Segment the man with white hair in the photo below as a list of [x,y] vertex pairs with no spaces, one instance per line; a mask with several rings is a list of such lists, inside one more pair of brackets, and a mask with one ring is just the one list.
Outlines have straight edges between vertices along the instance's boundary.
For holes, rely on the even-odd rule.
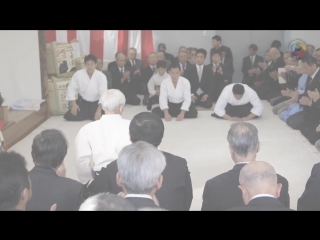
[[99,102],[102,106],[105,113],[100,120],[90,123],[89,123],[81,128],[75,140],[76,156],[77,160],[76,162],[78,178],[80,182],[85,183],[95,178],[95,172],[100,171],[102,167],[106,167],[106,165],[118,157],[119,152],[127,145],[131,144],[128,133],[129,129],[130,120],[123,119],[121,115],[123,111],[126,100],[124,95],[120,90],[110,89],[102,95]]
[[166,164],[165,156],[155,146],[143,141],[139,141],[123,148],[119,155],[117,162],[118,170],[116,177],[118,185],[122,187],[125,198],[131,202],[137,209],[147,207],[157,207],[154,201],[156,191],[161,188],[163,180],[162,172],[165,168]]
[[120,196],[114,195],[116,194],[106,193],[100,193],[89,198],[85,201],[84,201],[80,207],[79,211],[136,211],[136,208],[127,200]]
[[[258,136],[258,129],[252,124],[245,122],[238,122],[231,125],[227,138],[229,145],[229,149],[231,157],[235,164],[233,168],[227,172],[221,174],[211,179],[206,182],[203,194],[203,198],[202,211],[219,211],[241,206],[244,206],[241,191],[238,187],[239,183],[239,176],[241,169],[249,163],[256,161],[256,156],[260,149],[260,144]],[[290,200],[288,190],[288,181],[283,177],[277,174],[277,181],[282,184],[281,193],[279,200],[285,207],[290,207]]]
[[240,183],[239,187],[242,192],[242,196],[245,206],[229,209],[232,211],[293,211],[285,206],[276,198],[279,198],[282,185],[281,183],[277,183],[277,175],[273,166],[265,162],[260,161],[258,162],[253,162],[249,163],[241,169],[239,177],[239,181]]

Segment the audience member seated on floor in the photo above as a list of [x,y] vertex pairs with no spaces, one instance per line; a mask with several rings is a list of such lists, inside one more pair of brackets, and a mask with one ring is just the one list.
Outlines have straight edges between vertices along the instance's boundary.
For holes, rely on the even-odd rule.
[[308,44],[306,45],[307,49],[307,50],[309,54],[309,56],[314,56],[315,50],[315,46],[310,44]]
[[144,64],[142,60],[136,58],[137,54],[137,50],[134,48],[129,48],[128,51],[127,56],[127,60],[126,65],[128,65],[131,69],[131,74],[137,77],[138,79],[141,75],[141,73],[143,66],[144,68]]
[[231,84],[225,87],[218,100],[214,108],[214,112],[211,116],[228,120],[233,121],[248,121],[261,116],[263,112],[263,106],[256,92],[251,88],[245,84],[236,83],[238,84]]
[[302,65],[304,68],[305,72],[308,76],[305,92],[299,96],[299,102],[303,107],[303,111],[297,113],[287,118],[286,123],[292,128],[296,130],[300,130],[303,135],[313,144],[318,140],[317,137],[316,128],[319,124],[319,114],[318,101],[313,101],[317,99],[318,94],[316,89],[320,90],[320,82],[319,84],[320,76],[319,68],[317,65],[317,60],[313,57],[308,57],[302,60]]
[[226,58],[230,59],[233,64],[233,56],[230,48],[221,44],[222,40],[220,36],[216,35],[212,37],[212,45],[213,47],[210,52],[210,60],[212,60],[212,57],[213,53],[217,52],[221,53],[222,50],[225,50],[226,54]]
[[1,152],[0,155],[0,211],[25,211],[27,202],[29,201],[32,196],[31,182],[30,181],[28,171],[26,167],[26,161],[24,157],[19,154],[15,152],[11,151],[12,152]]
[[152,76],[156,74],[157,73],[156,66],[158,59],[157,54],[153,52],[152,52],[148,54],[148,61],[149,65],[143,68],[141,78],[143,86],[143,92],[140,94],[144,94],[143,105],[147,105],[149,96],[147,85]]
[[288,117],[292,116],[294,114],[303,110],[303,105],[301,105],[298,101],[299,95],[301,95],[305,92],[308,75],[304,73],[304,69],[300,62],[300,64],[296,69],[292,70],[295,71],[300,77],[298,81],[298,85],[296,89],[294,91],[290,89],[284,90],[281,91],[282,95],[290,97],[290,99],[286,101],[282,102],[277,105],[273,107],[273,112],[274,114],[278,114],[281,120],[286,121]]
[[320,68],[320,48],[318,48],[315,52],[314,57],[315,57],[317,61],[317,64]]
[[118,157],[118,155],[123,148],[131,143],[128,134],[130,120],[124,119],[121,117],[126,100],[124,94],[120,91],[116,89],[110,89],[101,96],[100,102],[105,112],[99,121],[94,122],[87,124],[81,128],[76,137],[75,143],[76,155],[76,162],[78,178],[80,182],[85,183],[95,178],[96,172],[100,171],[102,167],[106,167],[106,165]]
[[160,95],[159,99],[160,107],[153,108],[152,112],[163,118],[167,121],[171,121],[172,117],[176,117],[176,121],[181,121],[185,118],[197,118],[198,113],[194,105],[191,101],[191,89],[189,80],[185,78],[180,76],[181,74],[180,66],[172,63],[171,68],[169,73],[170,77],[164,80],[161,85],[160,90]]
[[112,88],[112,76],[110,72],[108,71],[101,70],[103,69],[103,60],[101,58],[97,58],[97,62],[96,69],[100,71],[105,74],[105,75],[107,79],[107,88],[110,89]]
[[[320,211],[320,187],[319,189],[320,183],[320,163],[316,163],[318,164],[314,164],[313,169],[312,167],[311,175],[308,180],[306,184],[305,189],[303,193],[299,199],[298,198],[297,209],[299,211]],[[317,142],[316,145],[318,145]]]
[[[116,61],[112,61],[114,62],[110,62],[107,67],[107,71],[111,72],[109,71],[113,68],[117,68],[117,66]],[[122,52],[117,52],[115,55],[115,59],[116,59],[118,54],[120,53],[125,54]]]
[[126,199],[120,196],[114,195],[116,194],[106,193],[100,193],[98,194],[90,197],[86,200],[84,201],[80,207],[79,211],[136,211],[136,208]]
[[[207,181],[204,188],[202,210],[226,210],[235,207],[244,206],[241,191],[238,187],[239,185],[239,178],[240,170],[248,163],[256,161],[256,156],[260,149],[260,145],[258,135],[258,129],[253,124],[244,122],[239,122],[231,125],[227,138],[229,145],[229,149],[231,157],[235,164],[233,168],[229,171],[221,174]],[[290,200],[288,190],[288,181],[282,176],[278,175],[278,183],[282,184],[281,194],[279,199],[285,207],[290,207]]]
[[26,209],[32,211],[49,211],[52,205],[57,204],[57,211],[77,211],[84,199],[84,186],[80,183],[72,179],[66,178],[66,171],[64,167],[64,160],[67,154],[68,147],[68,143],[65,137],[61,131],[54,129],[49,129],[43,131],[34,138],[32,146],[32,151],[31,153],[35,167],[29,172],[32,188],[33,195],[31,199],[27,204]]
[[[212,84],[213,84],[212,77],[212,70],[204,65],[207,53],[206,50],[201,48],[197,50],[196,57],[196,64],[194,65],[189,64],[183,75],[187,79],[188,79],[191,85],[192,102],[196,105],[198,105],[204,108],[211,108],[213,101],[211,96]],[[186,54],[181,52],[179,56]],[[180,65],[181,67],[181,62]]]
[[259,47],[255,44],[251,44],[249,47],[249,55],[243,58],[242,69],[243,74],[243,78],[242,83],[246,84],[250,87],[254,87],[254,84],[257,80],[257,76],[262,70],[258,65],[259,62],[264,62],[264,61],[263,57],[256,54]]
[[221,63],[224,67],[226,71],[226,73],[224,73],[228,76],[227,79],[228,79],[230,83],[232,83],[234,70],[233,62],[228,58],[224,57],[226,56],[226,52],[227,51],[223,50],[221,52]]
[[186,52],[187,54],[187,47],[183,46],[180,46],[178,51],[178,55],[174,58],[174,62],[176,63],[179,62],[179,53],[182,52]]
[[118,185],[122,187],[125,198],[131,202],[137,209],[145,207],[158,207],[153,199],[155,198],[155,193],[161,188],[163,181],[163,177],[162,173],[166,165],[165,156],[154,146],[146,142],[140,141],[137,142],[125,147],[120,153],[117,161],[118,171],[116,177]]
[[156,52],[157,58],[157,62],[161,61],[165,61],[166,65],[166,71],[168,72],[170,68],[171,64],[171,62],[169,60],[165,59],[164,54],[164,52],[159,50],[159,51]]
[[98,101],[102,93],[104,93],[107,89],[107,80],[105,75],[100,71],[96,70],[97,59],[94,55],[90,54],[84,58],[85,65],[85,69],[78,70],[72,77],[69,85],[68,86],[66,100],[71,101],[72,105],[71,109],[63,117],[68,121],[99,120],[102,114],[103,114],[101,106]]
[[126,99],[126,103],[132,105],[140,105],[141,101],[137,95],[138,86],[137,77],[132,74],[131,73],[131,67],[130,65],[126,65],[127,60],[125,55],[121,52],[119,52],[116,57],[116,61],[117,67],[113,68],[109,70],[111,73],[113,81],[113,88],[119,90],[124,94]]
[[166,62],[163,60],[157,62],[157,73],[151,77],[151,78],[148,83],[149,98],[148,101],[147,110],[151,110],[153,104],[157,104],[159,103],[160,87],[163,80],[169,77],[169,75],[166,71]]
[[226,86],[231,83],[229,79],[228,80],[229,75],[225,73],[227,72],[223,64],[221,64],[221,56],[219,52],[214,52],[212,56],[211,63],[206,66],[209,70],[211,74],[211,83],[210,94],[212,97],[214,102],[216,102],[225,86]]
[[278,59],[282,56],[277,48],[271,48],[267,54],[270,55],[271,61],[271,63],[269,67],[265,70],[266,74],[263,75],[263,82],[261,86],[257,89],[256,90],[258,94],[258,95],[261,99],[270,101],[272,99],[281,95],[281,89],[278,78],[278,68],[282,68],[285,66],[284,61],[278,61]]
[[271,44],[270,48],[275,48],[279,51],[280,55],[280,56],[277,60],[277,65],[282,66],[284,66],[285,65],[284,58],[283,59],[284,52],[281,51],[281,42],[278,40],[274,40]]
[[196,60],[195,62],[196,56],[197,48],[191,48],[190,53],[188,53],[188,62],[191,64],[196,64]]
[[[186,159],[176,156],[163,151],[162,152],[166,160],[166,166],[162,173],[164,181],[161,188],[155,194],[161,207],[168,210],[180,210],[189,211],[193,197],[192,185]],[[135,115],[130,124],[129,131],[132,143],[143,141],[147,142],[157,147],[161,144],[164,133],[164,124],[160,117],[152,113],[145,112]],[[94,180],[88,187],[92,195],[101,192],[110,192],[118,195],[122,190],[117,184],[116,179],[116,175],[118,171],[117,160],[115,160],[102,169]]]
[[178,55],[178,59],[177,62],[180,66],[181,72],[181,76],[184,76],[186,79],[185,73],[190,70],[189,69],[193,65],[189,63],[188,60],[187,52],[183,51],[180,51]]
[[239,176],[239,181],[243,199],[245,206],[238,207],[230,209],[232,211],[294,211],[286,207],[277,199],[281,196],[281,192],[282,184],[277,182],[278,178],[276,173],[274,167],[269,164],[265,162],[260,161],[258,162],[252,162],[245,165],[241,170]]
[[174,61],[174,56],[171,54],[166,52],[166,45],[164,43],[160,43],[158,46],[158,51],[160,50],[164,52],[165,56],[165,59],[169,60],[172,64]]

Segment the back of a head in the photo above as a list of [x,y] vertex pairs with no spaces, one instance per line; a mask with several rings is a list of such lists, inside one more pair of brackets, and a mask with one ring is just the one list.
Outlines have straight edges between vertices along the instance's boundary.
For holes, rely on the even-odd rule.
[[274,40],[271,45],[271,47],[276,47],[274,48],[280,49],[281,47],[281,42],[278,40]]
[[2,152],[0,155],[0,210],[12,210],[16,208],[20,201],[22,192],[25,188],[29,189],[31,188],[30,184],[28,171],[26,168],[26,162],[23,156],[17,153],[13,152]]
[[253,124],[245,122],[238,122],[232,124],[230,130],[229,128],[227,139],[229,143],[230,148],[233,150],[236,155],[243,157],[247,157],[249,153],[253,153],[258,150],[259,145],[258,130]]
[[136,209],[129,201],[122,197],[109,193],[100,193],[98,194],[90,197],[83,202],[80,207],[79,211],[136,211]]
[[164,125],[162,119],[156,114],[148,112],[143,112],[133,116],[135,117],[131,120],[129,128],[131,140],[134,143],[140,141],[144,141],[155,146],[159,146],[162,140],[164,133]]
[[273,166],[266,162],[260,161],[255,161],[247,164],[241,169],[239,177],[239,181],[240,185],[244,186],[251,195],[263,194],[267,194],[266,190],[269,190],[277,187],[277,175]]
[[150,144],[142,141],[137,142],[123,148],[118,157],[117,163],[119,175],[123,185],[128,193],[135,194],[150,194],[152,190],[157,184],[166,165],[166,161],[164,155],[157,148]]
[[126,100],[125,96],[120,90],[116,89],[110,89],[101,95],[99,102],[101,105],[104,111],[108,111],[109,112],[113,111],[117,111],[121,105],[124,106],[126,102]]
[[56,168],[61,165],[67,153],[68,143],[64,135],[60,130],[54,129],[49,129],[43,131],[35,137],[34,136],[32,147],[32,152],[31,154],[35,165],[40,165],[49,167]]
[[233,94],[238,95],[243,95],[245,91],[244,86],[241,84],[235,84],[233,87],[232,92],[233,90]]

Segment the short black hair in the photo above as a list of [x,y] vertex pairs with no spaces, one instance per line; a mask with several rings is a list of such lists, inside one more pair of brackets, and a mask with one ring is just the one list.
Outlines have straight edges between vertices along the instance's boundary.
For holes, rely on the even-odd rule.
[[221,37],[218,35],[216,35],[212,37],[212,40],[216,39],[214,40],[219,41],[221,42]]
[[192,47],[188,47],[187,50],[187,51],[191,52],[191,51],[193,48]]
[[250,44],[249,49],[254,49],[252,50],[257,51],[258,50],[258,46],[255,44]]
[[219,55],[221,58],[221,51],[216,51],[214,52],[213,52],[211,57],[214,55]]
[[191,52],[192,51],[197,51],[199,49],[195,48],[192,48]]
[[159,146],[162,140],[164,133],[164,126],[163,122],[159,116],[157,114],[148,112],[143,112],[134,116],[130,123],[129,129],[131,140],[134,143],[140,141],[144,141],[155,146],[155,147]]
[[160,43],[158,46],[158,51],[161,47],[162,48],[166,49],[166,45],[164,43]]
[[278,40],[274,40],[271,45],[271,47],[280,48],[281,48],[281,42]]
[[171,64],[168,70],[168,71],[174,68],[178,68],[181,72],[181,68],[179,63],[177,62],[175,62]]
[[165,68],[166,70],[167,64],[164,60],[159,60],[161,61],[157,61],[156,67],[157,69],[160,68]]
[[232,92],[233,90],[233,94],[239,95],[243,95],[245,90],[244,91],[244,86],[241,84],[235,84],[233,87]]
[[96,64],[97,62],[97,57],[95,55],[91,54],[90,54],[86,56],[85,55],[84,62],[85,63],[90,60],[95,62]]
[[25,158],[21,155],[15,152],[11,151],[12,152],[4,152],[0,153],[0,210],[14,210],[20,202],[22,192],[25,188],[30,189],[30,184],[28,171],[26,167],[26,162]]
[[52,168],[56,168],[61,165],[67,153],[68,143],[64,135],[60,130],[54,129],[49,129],[41,132],[41,133],[34,137],[32,147],[32,153],[31,153],[34,163],[37,165],[47,166]]
[[205,49],[201,48],[196,51],[196,56],[198,53],[202,53],[206,59],[207,53],[207,51]]
[[318,62],[316,58],[312,56],[309,55],[308,57],[302,59],[301,62],[303,63],[307,63],[307,65],[311,67],[314,63],[317,67],[318,66]]

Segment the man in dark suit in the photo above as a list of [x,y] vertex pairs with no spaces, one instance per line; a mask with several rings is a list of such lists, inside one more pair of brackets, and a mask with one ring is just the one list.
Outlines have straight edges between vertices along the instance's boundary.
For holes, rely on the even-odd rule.
[[[184,72],[183,76],[190,81],[191,88],[192,100],[195,104],[205,108],[211,108],[213,102],[210,90],[212,86],[212,76],[210,68],[205,67],[204,63],[206,58],[207,52],[206,50],[201,48],[197,50],[196,57],[196,65],[190,64]],[[186,52],[180,52],[180,59],[183,55],[185,58],[185,66],[187,61],[187,56]]]
[[96,69],[103,72],[106,76],[108,84],[108,89],[111,89],[112,87],[112,76],[110,72],[109,71],[105,71],[101,70],[103,69],[103,60],[101,58],[97,58],[97,64]]
[[182,52],[186,52],[188,56],[188,52],[186,51],[188,51],[187,47],[183,46],[181,46],[179,47],[178,56],[174,57],[174,62],[177,63],[179,62],[179,53]]
[[[117,67],[116,61],[112,61],[114,62],[110,62],[107,67],[107,71],[111,72],[110,71],[110,70]],[[118,54],[121,54],[119,53],[125,54],[122,52],[117,52],[115,55],[115,60],[117,58]]]
[[244,203],[247,206],[242,206],[230,209],[232,211],[294,211],[286,207],[277,199],[280,195],[281,187],[282,187],[281,183],[277,183],[277,175],[274,168],[269,164],[265,162],[260,161],[258,162],[252,162],[247,164],[241,169],[239,177],[239,187],[242,192],[242,196]]
[[311,173],[311,175],[308,180],[306,184],[304,192],[298,200],[297,209],[299,211],[320,211],[320,187],[319,189],[320,183],[320,163],[318,163],[313,166]]
[[141,80],[141,81],[143,85],[143,93],[144,97],[143,101],[143,105],[147,105],[148,103],[149,94],[148,92],[147,85],[149,81],[154,74],[156,74],[156,66],[158,59],[157,54],[153,52],[150,52],[148,56],[148,66],[146,66],[142,69]]
[[[248,163],[256,160],[256,156],[260,148],[260,145],[258,137],[258,130],[253,124],[245,122],[239,122],[232,124],[227,137],[229,144],[229,149],[232,158],[235,163],[234,167],[229,171],[221,174],[207,181],[204,188],[202,210],[225,210],[236,207],[244,206],[241,190],[238,188],[239,182],[239,175],[242,168]],[[277,175],[278,183],[282,184],[281,192],[279,200],[285,207],[290,207],[290,202],[288,190],[288,182],[284,177]]]
[[57,204],[57,210],[60,211],[71,211],[69,210],[77,211],[83,201],[83,193],[84,188],[82,184],[74,180],[65,177],[65,172],[63,162],[67,153],[68,143],[61,131],[53,129],[43,131],[34,138],[32,146],[32,153],[31,153],[35,166],[29,173],[31,182],[33,195],[25,208],[32,211],[37,210],[49,210],[53,204]]
[[160,50],[156,52],[157,58],[157,62],[161,61],[165,61],[166,63],[166,71],[168,72],[170,68],[171,64],[171,62],[169,60],[165,59],[164,54],[166,54],[162,51]]
[[271,44],[271,46],[269,47],[273,48],[277,48],[280,53],[281,57],[280,55],[280,58],[277,59],[277,64],[279,65],[283,65],[283,66],[285,65],[283,57],[284,53],[285,52],[280,51],[281,47],[281,42],[278,40],[274,40]]
[[210,60],[212,60],[212,57],[213,53],[217,52],[221,53],[221,52],[223,49],[226,53],[226,58],[230,59],[233,64],[233,56],[230,48],[226,46],[222,45],[221,44],[221,40],[222,40],[220,36],[216,35],[213,37],[212,38],[212,43],[213,47],[210,52]]
[[134,205],[138,209],[148,207],[157,207],[155,194],[162,186],[163,178],[162,173],[166,165],[165,157],[160,150],[158,150],[155,146],[143,141],[139,141],[123,148],[119,154],[117,161],[118,173],[117,171],[116,178],[117,184],[122,188],[124,197]]
[[[188,211],[190,208],[193,196],[192,185],[187,163],[185,159],[166,152],[162,152],[166,160],[166,167],[162,173],[163,179],[162,187],[155,194],[159,202],[160,207],[169,210],[181,210]],[[160,117],[155,114],[147,112],[143,112],[136,115],[131,121],[129,129],[131,141],[134,143],[138,141],[145,141],[157,147],[160,145],[164,134],[164,125]],[[92,195],[102,192],[110,192],[116,194],[122,191],[116,181],[116,175],[118,171],[117,160],[107,165],[107,167],[101,170],[88,188]]]
[[226,58],[226,52],[227,51],[223,50],[221,52],[221,64],[224,65],[226,72],[227,76],[228,74],[228,78],[230,81],[231,84],[232,82],[234,72],[234,68],[232,60],[228,58]]
[[187,78],[186,75],[187,73],[190,69],[192,64],[188,61],[188,60],[187,52],[185,51],[180,51],[178,55],[178,60],[177,64],[179,64],[181,69],[181,76],[182,76],[186,78]]
[[132,74],[131,73],[131,67],[127,65],[126,64],[127,60],[125,55],[123,53],[119,53],[117,56],[116,61],[117,67],[113,68],[109,70],[112,76],[113,84],[113,88],[119,90],[125,95],[126,99],[126,103],[132,105],[140,105],[141,100],[138,98],[137,93],[137,89],[138,85],[136,77]]
[[134,48],[129,48],[127,56],[127,59],[126,66],[131,69],[130,74],[130,75],[135,77],[137,82],[138,82],[138,93],[142,92],[143,90],[143,88],[141,82],[141,73],[144,66],[144,64],[142,60],[136,58],[137,52],[138,51]]
[[299,103],[304,106],[303,111],[297,113],[289,117],[286,122],[290,127],[296,130],[300,130],[302,134],[308,138],[310,142],[314,144],[316,140],[314,134],[317,136],[316,129],[319,124],[320,116],[320,102],[318,99],[316,91],[320,92],[320,73],[316,58],[312,57],[309,57],[302,59],[302,65],[308,77],[306,85],[306,89],[304,93],[299,96]]
[[256,54],[258,48],[256,44],[251,44],[249,47],[249,55],[243,58],[242,69],[243,74],[243,78],[242,83],[246,84],[251,87],[254,87],[254,83],[257,79],[257,71],[262,71],[262,70],[258,65],[259,62],[264,62],[264,61],[263,57]]
[[174,56],[171,54],[166,52],[166,45],[164,43],[160,43],[158,46],[158,52],[159,50],[164,51],[165,55],[165,59],[169,60],[172,64],[174,61]]
[[195,58],[197,50],[197,48],[191,48],[190,51],[190,53],[188,53],[188,62],[191,64],[195,64]]
[[316,49],[316,50],[314,54],[314,56],[317,60],[318,66],[320,66],[320,48]]
[[17,153],[12,151],[10,152],[0,152],[0,187],[1,191],[0,198],[0,211],[25,211],[27,202],[31,199],[32,195],[32,185],[31,187],[28,171],[26,167],[26,161],[24,157]]

